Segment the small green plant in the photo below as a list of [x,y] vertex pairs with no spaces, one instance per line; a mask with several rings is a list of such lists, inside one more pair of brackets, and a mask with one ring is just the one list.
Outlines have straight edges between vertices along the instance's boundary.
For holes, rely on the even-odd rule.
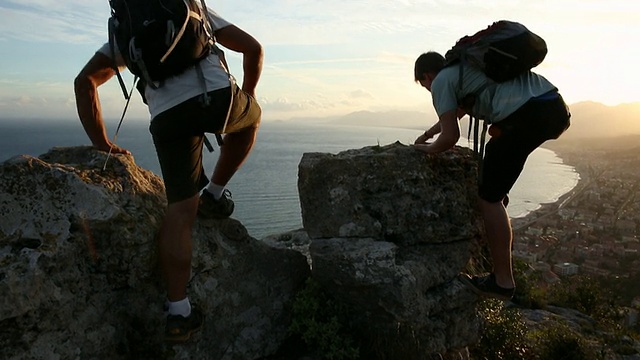
[[549,292],[549,303],[552,304],[577,310],[594,318],[599,321],[601,320],[614,319],[617,321],[617,311],[618,307],[615,304],[615,297],[612,292],[604,288],[595,280],[588,276],[584,276],[576,275],[553,285]]
[[504,307],[501,301],[493,299],[488,299],[481,302],[479,310],[480,314],[484,319],[485,323],[480,340],[474,347],[470,349],[474,359],[484,360],[529,359],[531,354],[527,337],[527,328],[519,312],[515,309],[509,309]]
[[546,291],[538,285],[542,282],[540,273],[531,268],[527,263],[521,260],[515,259],[514,258],[513,269],[516,286],[516,294],[515,292],[514,300],[519,306],[534,309],[541,309],[546,307],[547,303],[547,298]]
[[293,305],[293,319],[290,329],[291,333],[300,336],[310,349],[315,349],[324,359],[333,360],[354,360],[359,358],[359,349],[354,340],[349,334],[349,329],[344,324],[347,318],[347,309],[345,305],[336,300],[324,291],[320,284],[310,278],[306,282],[304,289],[298,293]]
[[539,359],[553,359],[576,360],[588,360],[595,359],[594,350],[590,348],[586,339],[580,334],[574,331],[564,324],[557,323],[531,333],[531,337]]

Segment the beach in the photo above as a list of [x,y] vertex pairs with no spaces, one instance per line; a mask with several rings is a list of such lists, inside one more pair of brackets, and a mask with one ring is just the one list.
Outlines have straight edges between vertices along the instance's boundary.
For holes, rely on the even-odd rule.
[[[560,196],[556,201],[547,203],[541,203],[538,209],[530,212],[526,216],[511,219],[512,227],[514,231],[526,230],[527,227],[534,224],[540,220],[558,213],[558,211],[568,205],[582,193],[589,182],[588,172],[585,166],[578,161],[576,157],[570,156],[568,152],[563,152],[554,147],[548,150],[554,151],[562,160],[565,165],[572,166],[578,175],[578,180],[576,185],[569,191]],[[549,148],[543,145],[543,148]]]

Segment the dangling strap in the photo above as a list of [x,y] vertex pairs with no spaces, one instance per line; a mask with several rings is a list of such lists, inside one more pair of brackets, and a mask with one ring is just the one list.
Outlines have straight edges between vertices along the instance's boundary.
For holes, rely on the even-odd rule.
[[115,19],[112,15],[108,22],[108,28],[109,44],[112,60],[112,64],[125,99],[128,100],[130,95],[128,94],[127,89],[116,62],[115,44],[115,36],[114,32],[115,26]]
[[135,37],[132,37],[129,43],[129,55],[132,61],[136,63],[142,73],[141,77],[142,77],[148,86],[155,90],[162,86],[162,82],[158,85],[155,84],[149,73],[143,60],[142,59],[142,55],[141,50],[135,47]]
[[[474,103],[469,111],[470,111],[469,118],[469,127],[467,137],[468,141],[470,141],[471,132],[473,127],[474,138],[473,139],[473,150],[478,162],[478,184],[482,182],[483,163],[486,135],[488,128],[487,122],[483,120],[483,126],[481,134],[479,133],[480,119],[472,114],[476,99],[482,92],[491,86],[495,92],[495,84],[485,83],[473,93],[474,99]],[[466,57],[463,51],[460,56],[459,75],[458,86],[460,93],[462,93],[463,85],[463,69],[466,62]]]
[[[202,100],[201,103],[203,107],[210,105],[211,99],[208,93],[206,82],[200,63],[198,62],[195,66],[198,77],[203,88]],[[204,143],[207,148],[209,152],[213,152],[214,149],[211,143],[205,135],[203,135],[204,139]],[[215,134],[218,145],[221,146],[222,144],[222,139],[221,134]]]
[[[138,80],[138,76],[134,77],[134,78],[130,92],[128,93],[126,97],[127,101],[126,100],[125,106],[122,113],[121,118],[117,127],[112,143],[113,145],[117,141],[117,137],[125,116],[131,97],[133,91],[136,87],[136,83]],[[106,168],[106,166],[112,152],[112,147],[110,147],[109,151],[102,169],[104,171]]]
[[478,146],[479,146],[478,142],[479,136],[479,123],[480,119],[477,117],[471,116],[471,121],[473,124],[474,139],[473,150],[475,154],[479,154]]
[[[217,55],[223,68],[227,73],[229,78],[231,94],[229,107],[221,133],[225,131],[228,121],[230,117],[233,105],[235,89],[234,87],[236,83],[235,78],[231,74],[223,52],[216,45],[213,28],[212,19],[210,18],[205,0],[200,0],[202,5],[203,17],[207,20],[204,24],[204,29],[210,39],[212,51]],[[215,133],[216,139],[219,146],[224,145],[223,139],[220,133]]]
[[483,129],[481,134],[480,143],[480,149],[478,155],[477,153],[478,163],[478,184],[480,185],[482,181],[483,170],[483,166],[484,160],[483,162],[485,146],[486,135],[488,128],[487,122],[483,120]]

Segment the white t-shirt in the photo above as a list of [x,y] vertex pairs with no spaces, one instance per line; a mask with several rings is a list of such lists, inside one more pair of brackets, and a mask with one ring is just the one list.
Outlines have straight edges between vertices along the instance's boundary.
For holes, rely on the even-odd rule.
[[457,109],[459,101],[469,94],[474,94],[486,84],[491,84],[477,95],[473,109],[473,115],[490,123],[499,122],[517,110],[530,99],[555,89],[554,85],[542,76],[531,72],[525,73],[514,79],[501,83],[493,83],[483,72],[468,65],[464,67],[462,91],[460,91],[459,80],[459,65],[454,65],[441,70],[433,81],[431,89],[433,104],[439,117],[446,112]]
[[[176,76],[166,79],[162,87],[156,89],[146,86],[145,94],[150,114],[151,119],[163,112],[189,99],[204,93],[205,89],[194,65],[182,73]],[[216,90],[230,86],[230,80],[229,75],[224,68],[217,54],[211,53],[207,58],[203,59],[200,65],[206,84],[206,90],[211,91]],[[232,24],[222,18],[212,10],[208,9],[209,14],[214,32]],[[111,51],[108,41],[97,51],[111,58]],[[116,46],[116,63],[120,66],[124,66],[125,64]]]

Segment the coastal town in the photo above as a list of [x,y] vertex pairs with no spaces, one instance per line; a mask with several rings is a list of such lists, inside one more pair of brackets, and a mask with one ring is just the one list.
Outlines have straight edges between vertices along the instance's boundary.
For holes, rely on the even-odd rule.
[[[559,281],[562,277],[577,274],[583,274],[601,278],[628,280],[631,284],[639,282],[632,280],[640,278],[640,203],[636,198],[640,183],[640,159],[637,146],[601,147],[595,146],[587,149],[583,146],[565,144],[552,149],[569,165],[573,166],[580,175],[580,181],[574,189],[560,198],[556,203],[543,205],[540,209],[525,217],[512,219],[514,234],[513,255],[529,264],[532,268],[540,271],[545,282],[550,283]],[[627,306],[640,309],[640,286],[626,287]],[[637,322],[637,311],[635,318],[630,322]]]

